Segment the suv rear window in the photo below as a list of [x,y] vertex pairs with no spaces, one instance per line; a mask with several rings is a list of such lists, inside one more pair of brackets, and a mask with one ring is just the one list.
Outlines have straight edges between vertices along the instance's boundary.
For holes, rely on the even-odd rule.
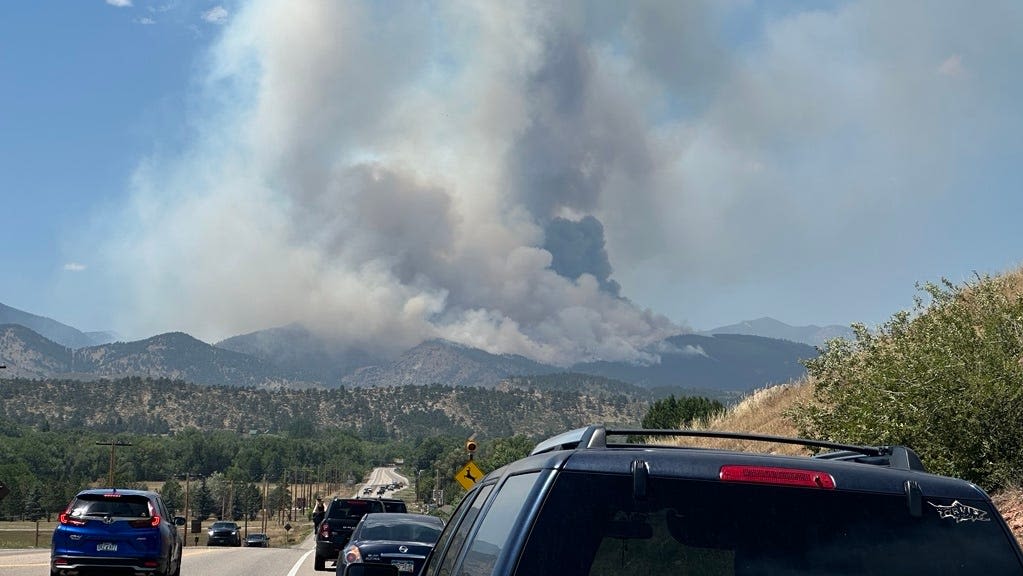
[[406,503],[402,500],[381,500],[384,507],[384,511],[386,512],[407,513],[407,508]]
[[[1020,574],[1021,562],[997,519],[997,513],[984,502],[948,501],[924,498],[922,517],[911,516],[906,496],[679,479],[651,478],[648,499],[634,500],[631,476],[567,473],[560,474],[531,531],[515,572],[521,575],[561,574],[620,575],[628,574],[783,575],[977,575]],[[955,506],[967,506],[976,512],[955,515],[941,514]]]
[[70,507],[70,517],[77,517],[92,516],[146,518],[150,517],[150,503],[146,497],[135,495],[120,495],[114,496],[103,494],[83,494],[76,498]]
[[360,518],[367,513],[382,511],[382,505],[378,502],[370,500],[352,499],[335,501],[328,511],[327,517],[332,519],[347,518]]

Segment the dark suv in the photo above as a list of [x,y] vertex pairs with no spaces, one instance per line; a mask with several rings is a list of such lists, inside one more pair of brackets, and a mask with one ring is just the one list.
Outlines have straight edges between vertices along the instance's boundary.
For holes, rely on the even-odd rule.
[[[688,431],[609,430],[596,425],[569,432],[539,444],[530,456],[488,474],[467,494],[450,519],[424,569],[423,576],[495,575],[614,575],[691,574],[741,576],[756,575],[1023,575],[1023,553],[987,495],[972,483],[926,473],[917,455],[905,447],[862,447],[785,438]],[[629,438],[671,435],[720,436],[803,444],[834,451],[814,457],[785,456],[671,446],[629,444]]]
[[215,521],[208,530],[207,546],[241,546],[242,539],[241,534],[241,529],[237,523],[230,521]]
[[53,533],[51,555],[51,576],[90,570],[107,573],[118,569],[164,576],[177,576],[180,572],[182,541],[175,524],[183,524],[183,519],[176,522],[170,515],[160,495],[154,492],[134,490],[97,489],[80,492],[59,516],[59,522]]
[[368,513],[385,512],[385,507],[383,502],[377,499],[359,498],[335,498],[328,504],[325,515],[316,532],[316,541],[314,563],[314,570],[326,570],[326,561],[336,562],[340,552],[344,547],[362,516]]

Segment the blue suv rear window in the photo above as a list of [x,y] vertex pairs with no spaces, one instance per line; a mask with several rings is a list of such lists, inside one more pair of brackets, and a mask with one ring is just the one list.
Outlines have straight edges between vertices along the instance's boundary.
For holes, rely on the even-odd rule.
[[127,495],[119,495],[115,497],[97,494],[80,495],[73,503],[70,510],[70,516],[77,518],[87,516],[146,518],[150,517],[150,508],[148,499],[143,496]]

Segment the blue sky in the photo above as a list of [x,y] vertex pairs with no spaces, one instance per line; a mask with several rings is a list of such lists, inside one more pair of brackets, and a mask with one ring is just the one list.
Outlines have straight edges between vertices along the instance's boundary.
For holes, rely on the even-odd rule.
[[791,324],[877,324],[912,305],[915,283],[1003,272],[1023,263],[1021,175],[1023,144],[1022,5],[1017,2],[644,2],[432,2],[42,0],[2,3],[0,21],[0,197],[2,201],[0,302],[88,330],[113,329],[130,339],[178,329],[208,341],[296,321],[346,342],[400,348],[434,336],[558,363],[587,358],[640,359],[643,346],[681,328],[706,329],[766,315]]

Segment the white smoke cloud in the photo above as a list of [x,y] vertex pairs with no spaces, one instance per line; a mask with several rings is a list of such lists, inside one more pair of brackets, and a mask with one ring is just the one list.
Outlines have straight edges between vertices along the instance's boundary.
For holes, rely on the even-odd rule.
[[[805,258],[818,258],[875,219],[901,219],[927,184],[940,193],[941,170],[915,170],[950,158],[943,127],[927,124],[948,99],[964,97],[941,87],[934,66],[949,55],[932,12],[844,3],[835,9],[767,18],[738,40],[721,31],[750,5],[742,2],[613,3],[477,2],[400,3],[254,0],[235,10],[210,54],[197,113],[194,145],[175,157],[151,157],[133,176],[132,199],[108,248],[108,265],[123,270],[136,333],[182,329],[209,340],[297,321],[350,342],[394,351],[437,336],[489,350],[561,363],[592,359],[649,360],[644,347],[682,329],[668,319],[614,294],[673,307],[675,318],[699,302],[664,287],[694,276],[713,286],[793,272]],[[580,230],[572,275],[553,265],[560,243],[544,243],[551,222],[592,222]],[[913,54],[898,54],[903,31],[891,18],[920,34]]]
[[221,24],[227,21],[230,12],[222,6],[219,5],[202,13],[202,18],[205,22],[215,24]]

